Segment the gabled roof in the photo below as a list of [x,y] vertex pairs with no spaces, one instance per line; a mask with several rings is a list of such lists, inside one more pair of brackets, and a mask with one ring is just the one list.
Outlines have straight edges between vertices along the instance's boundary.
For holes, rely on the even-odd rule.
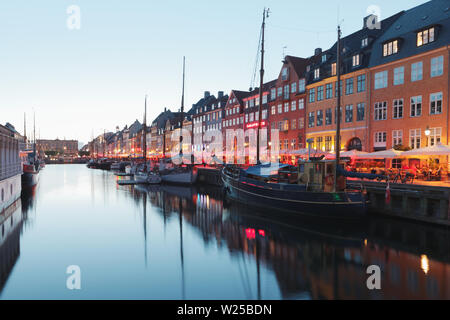
[[[243,105],[243,99],[249,96],[251,93],[247,91],[232,90],[232,95],[233,93],[235,97],[238,101],[240,105]],[[230,96],[231,98],[231,93]]]
[[[386,31],[382,36],[377,39],[374,45],[374,49],[370,59],[369,66],[371,67],[387,63],[425,52],[436,49],[440,47],[450,44],[450,0],[433,0],[423,4],[403,12],[403,13]],[[438,26],[435,41],[428,44],[417,47],[417,36],[416,32],[431,26]],[[383,54],[383,44],[388,41],[400,38],[399,49],[399,53],[384,57]]]

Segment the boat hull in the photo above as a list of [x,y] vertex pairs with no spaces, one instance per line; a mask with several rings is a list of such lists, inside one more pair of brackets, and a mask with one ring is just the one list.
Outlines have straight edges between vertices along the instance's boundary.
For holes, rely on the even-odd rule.
[[22,186],[25,187],[32,187],[36,185],[39,181],[39,172],[24,172],[22,175]]
[[147,175],[149,174],[141,173],[136,173],[134,176],[136,182],[143,184],[160,184],[162,181],[161,177],[157,175],[153,174]]
[[268,208],[288,212],[299,215],[317,218],[322,218],[342,220],[356,220],[364,218],[366,211],[366,202],[364,194],[358,191],[333,193],[323,192],[314,192],[308,191],[300,185],[278,184],[266,183],[243,177],[236,179],[221,172],[226,197],[241,202],[267,209]]
[[166,183],[178,184],[189,185],[193,184],[196,182],[197,176],[194,172],[189,171],[187,172],[173,173],[163,174],[161,177],[163,182]]

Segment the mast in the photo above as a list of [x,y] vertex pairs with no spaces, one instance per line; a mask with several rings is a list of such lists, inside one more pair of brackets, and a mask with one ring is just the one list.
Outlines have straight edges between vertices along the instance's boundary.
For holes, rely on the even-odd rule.
[[337,177],[338,169],[340,158],[340,132],[341,110],[341,85],[340,81],[341,75],[341,67],[340,69],[341,61],[341,53],[340,44],[341,32],[340,25],[338,25],[337,56],[336,68],[337,78],[337,97],[336,120],[336,136],[335,140],[336,160],[334,176],[334,192],[338,191],[337,190]]
[[147,94],[145,97],[145,109],[143,125],[143,147],[144,161],[146,164],[147,160],[147,126],[146,122],[147,110]]
[[185,56],[183,56],[183,75],[182,90],[181,109],[181,113],[180,132],[180,136],[179,140],[180,146],[180,150],[179,152],[181,158],[183,154],[182,145],[183,138],[182,133],[183,124],[184,116],[184,98],[185,80]]
[[34,159],[35,161],[37,156],[36,153],[36,142],[35,125],[35,113],[34,111],[33,122],[33,149],[34,155]]
[[259,98],[258,116],[257,139],[257,164],[260,164],[260,131],[261,127],[262,109],[263,88],[264,66],[264,44],[265,26],[265,22],[266,16],[269,17],[269,9],[264,8],[263,15],[262,29],[261,52],[261,64],[260,75]]
[[26,126],[26,113],[24,113],[24,132],[25,144],[27,139]]

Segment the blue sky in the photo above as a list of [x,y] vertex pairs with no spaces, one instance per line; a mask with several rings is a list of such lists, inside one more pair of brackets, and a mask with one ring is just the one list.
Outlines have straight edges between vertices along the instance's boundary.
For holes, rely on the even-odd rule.
[[[400,11],[421,4],[423,0],[374,1],[326,0],[328,1],[246,0],[209,1],[203,0],[184,1],[120,0],[16,0],[0,2],[0,123],[10,122],[23,132],[23,113],[27,113],[29,131],[32,124],[32,113],[36,111],[37,130],[42,138],[69,138],[87,142],[95,134],[142,119],[145,93],[149,94],[149,122],[166,107],[176,111],[180,107],[182,76],[182,56],[186,55],[186,78],[185,101],[188,108],[200,98],[205,90],[215,94],[220,90],[229,93],[231,89],[247,90],[250,86],[254,69],[263,7],[269,7],[271,11],[266,30],[266,82],[278,76],[283,52],[290,55],[306,57],[312,55],[316,47],[329,48],[335,40],[338,10],[344,36],[361,28],[368,6],[378,5],[383,19]],[[69,16],[66,11],[70,5],[78,5],[81,11],[81,29],[68,30],[66,23]]]

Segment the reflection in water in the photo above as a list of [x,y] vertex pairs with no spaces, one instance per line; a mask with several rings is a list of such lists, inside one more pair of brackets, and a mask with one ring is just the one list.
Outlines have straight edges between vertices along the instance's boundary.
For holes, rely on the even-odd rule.
[[[80,166],[64,166],[65,179],[56,183],[48,177],[40,187],[24,197],[15,207],[1,216],[2,234],[0,252],[1,270],[0,291],[2,298],[21,297],[27,288],[20,289],[20,277],[28,276],[29,264],[39,248],[35,243],[38,237],[50,237],[49,242],[60,242],[77,254],[76,260],[84,261],[83,270],[88,276],[82,298],[179,299],[214,299],[218,298],[255,299],[450,299],[450,252],[449,232],[445,229],[413,224],[403,221],[372,219],[362,226],[332,226],[299,220],[276,212],[262,212],[246,206],[224,203],[221,190],[217,188],[193,188],[177,186],[117,187],[113,174],[86,169]],[[69,240],[57,233],[51,234],[50,228],[64,228],[57,224],[49,224],[55,220],[60,221],[70,220],[79,230],[77,240]],[[368,290],[366,268],[374,263],[382,269],[381,290]],[[48,286],[49,297],[77,299],[81,296],[71,296],[56,284]],[[50,252],[44,266],[51,269],[58,262],[57,252]],[[63,166],[48,166],[43,174],[58,175]],[[125,276],[124,282],[112,287],[108,281]],[[40,227],[31,225],[27,228],[21,227],[38,218],[41,223]],[[20,240],[28,249],[20,257]],[[76,197],[71,204],[75,209],[64,205],[71,200],[65,196]],[[109,260],[107,271],[98,263]],[[59,190],[62,201],[52,197]],[[40,205],[36,207],[36,198],[43,199]],[[66,220],[58,220],[62,211]],[[32,298],[41,298],[38,291]],[[71,256],[64,263],[75,259]],[[63,212],[59,206],[65,206]]]

